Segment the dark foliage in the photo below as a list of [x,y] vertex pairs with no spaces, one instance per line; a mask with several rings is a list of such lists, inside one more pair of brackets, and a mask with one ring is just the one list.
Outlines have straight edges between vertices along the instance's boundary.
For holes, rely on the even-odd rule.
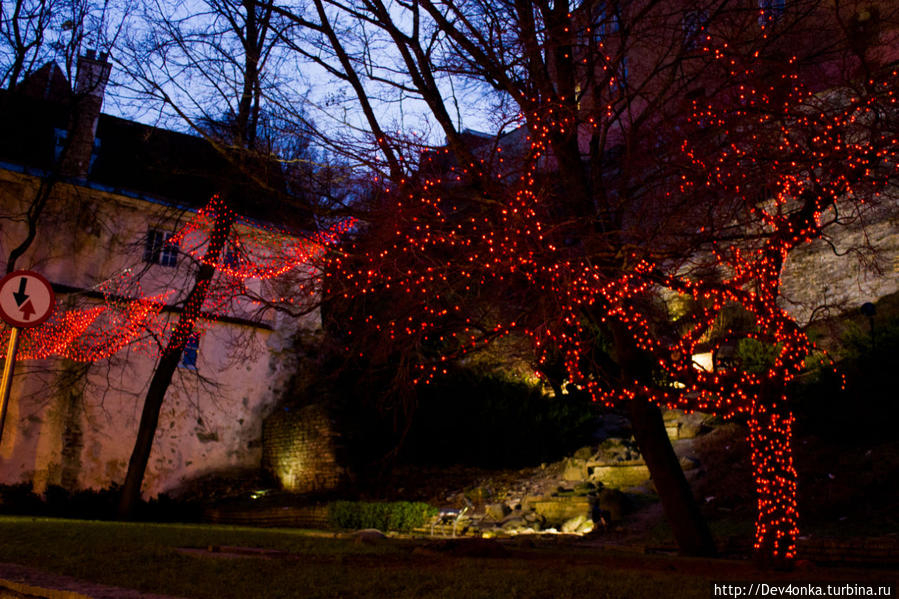
[[329,516],[331,525],[337,528],[352,529],[365,529],[372,528],[384,531],[395,531],[406,532],[426,524],[431,517],[437,514],[437,509],[425,503],[419,502],[387,502],[383,503],[352,501],[338,501],[331,504],[329,508]]
[[418,405],[404,448],[404,460],[419,464],[457,464],[492,468],[529,466],[555,460],[590,442],[592,433],[596,426],[596,411],[588,396],[576,393],[560,398],[546,396],[538,389],[521,382],[512,381],[493,374],[458,369],[418,390]]
[[[49,485],[42,496],[34,493],[31,482],[12,485],[0,485],[0,513],[8,514],[42,516],[97,520],[116,520],[116,510],[121,492],[121,487],[116,484],[104,489],[87,489],[76,491],[70,491],[56,485]],[[144,521],[167,522],[188,522],[199,521],[201,513],[199,505],[191,502],[177,501],[164,494],[149,501],[141,501],[137,511],[137,519]]]
[[[861,314],[851,315],[837,323],[840,331],[837,347],[832,351],[837,359],[837,373],[828,367],[814,368],[796,385],[794,395],[798,421],[803,431],[827,438],[851,441],[876,441],[893,439],[895,435],[895,424],[899,416],[899,404],[895,400],[896,376],[899,371],[899,296],[893,295],[878,302],[872,333],[868,319]],[[841,389],[841,375],[845,375],[846,385]]]

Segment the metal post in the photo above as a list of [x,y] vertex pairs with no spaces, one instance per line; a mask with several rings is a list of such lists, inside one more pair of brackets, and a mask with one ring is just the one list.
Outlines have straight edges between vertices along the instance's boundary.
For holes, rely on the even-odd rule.
[[17,327],[12,327],[2,375],[2,380],[0,380],[0,441],[2,441],[2,436],[9,399],[13,373],[19,340],[19,333],[20,329]]

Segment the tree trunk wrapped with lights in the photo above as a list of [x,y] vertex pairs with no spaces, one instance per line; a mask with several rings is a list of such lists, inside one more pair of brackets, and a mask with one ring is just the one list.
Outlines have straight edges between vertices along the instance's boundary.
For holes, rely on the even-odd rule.
[[208,245],[193,285],[186,299],[179,318],[160,357],[147,391],[134,448],[131,455],[119,505],[118,513],[121,518],[133,518],[135,508],[139,501],[141,487],[155,436],[160,413],[165,396],[189,338],[193,334],[204,304],[221,255],[229,238],[236,215],[217,198],[210,210],[214,215],[214,225],[209,235]]
[[[680,123],[677,151],[665,156],[668,178],[656,181],[657,191],[643,200],[658,210],[658,222],[644,221],[606,233],[611,224],[584,214],[580,204],[569,202],[566,183],[550,180],[557,160],[553,135],[573,126],[565,106],[548,103],[527,117],[530,145],[526,171],[516,179],[494,173],[494,182],[466,198],[463,171],[481,168],[487,159],[454,173],[461,187],[446,186],[434,178],[390,191],[386,215],[333,268],[331,292],[358,300],[348,326],[359,347],[389,338],[403,356],[417,355],[410,378],[425,384],[443,371],[446,361],[477,350],[498,337],[520,333],[532,339],[538,371],[561,360],[564,378],[606,405],[648,403],[673,409],[698,410],[747,421],[758,500],[756,551],[778,562],[794,560],[798,533],[797,478],[791,450],[793,421],[785,391],[814,347],[780,305],[780,275],[789,252],[817,237],[839,210],[864,210],[864,202],[885,193],[897,175],[897,143],[892,131],[869,127],[873,114],[893,110],[896,75],[888,72],[863,95],[844,101],[841,94],[815,95],[790,75],[790,64],[783,65],[783,80],[757,76],[751,61],[737,74],[726,50],[717,59],[733,79],[731,92],[751,98],[742,104],[727,95],[693,102],[693,111]],[[732,362],[706,372],[695,367],[692,356],[709,347],[715,353],[727,342],[750,340],[770,349],[770,362],[756,372]],[[699,519],[677,540],[685,553],[706,553],[711,542]],[[648,422],[637,409],[633,421],[642,450],[655,455]],[[746,329],[720,331],[726,310],[740,309],[751,323]],[[674,320],[665,304],[678,296],[693,306],[686,315]],[[628,238],[662,222],[674,228],[663,235]],[[653,456],[647,462],[660,482],[669,467]],[[679,485],[672,483],[662,494],[665,508],[678,504],[670,499]],[[612,348],[599,345],[602,338],[617,340]],[[683,206],[680,218],[665,202]]]

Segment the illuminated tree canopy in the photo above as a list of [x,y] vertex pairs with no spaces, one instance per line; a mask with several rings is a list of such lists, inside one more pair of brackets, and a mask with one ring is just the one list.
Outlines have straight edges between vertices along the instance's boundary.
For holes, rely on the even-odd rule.
[[[795,559],[798,532],[797,479],[790,447],[794,422],[785,390],[811,356],[825,360],[781,305],[780,278],[788,253],[820,237],[829,226],[850,222],[889,199],[897,175],[896,72],[887,68],[844,88],[809,84],[795,58],[773,63],[755,54],[732,50],[708,36],[703,47],[705,80],[715,83],[716,93],[690,97],[655,122],[658,128],[631,157],[646,174],[625,181],[609,171],[627,168],[610,160],[599,167],[610,187],[581,196],[566,171],[595,163],[566,164],[565,150],[581,147],[602,128],[604,106],[589,112],[562,96],[522,98],[521,123],[528,133],[527,144],[485,146],[450,168],[430,168],[440,154],[426,153],[419,176],[408,176],[386,191],[366,233],[332,264],[329,291],[350,305],[348,350],[383,354],[386,339],[413,383],[427,383],[446,369],[446,364],[509,334],[530,338],[538,375],[561,363],[564,378],[606,405],[644,400],[669,408],[706,411],[725,418],[741,417],[748,425],[758,502],[756,550],[775,559]],[[706,372],[695,363],[693,356],[745,338],[772,348],[770,364],[756,372],[733,362]],[[729,329],[727,314],[737,309],[751,325]],[[606,135],[627,135],[610,127]],[[571,30],[578,23],[569,13]]]
[[[304,238],[254,223],[249,226],[231,228],[226,246],[230,249],[211,264],[218,274],[213,278],[198,314],[191,315],[196,325],[191,331],[202,335],[209,324],[224,316],[239,314],[255,317],[257,309],[285,306],[308,310],[316,301],[320,275],[315,265],[354,223],[349,218],[329,229]],[[158,294],[148,295],[143,292],[140,280],[129,270],[99,286],[102,299],[82,307],[67,309],[58,305],[50,319],[44,325],[23,331],[19,359],[31,360],[58,357],[80,362],[93,362],[107,359],[125,348],[156,358],[175,332],[164,310],[170,309],[168,303],[178,290],[170,288]],[[237,221],[237,216],[215,197],[199,211],[168,241],[202,265],[207,258],[205,252],[217,219],[226,218]],[[290,277],[290,295],[276,296],[264,293],[272,289],[260,289],[261,293],[253,293],[246,289],[249,281],[269,281]],[[7,329],[0,341],[10,336]]]

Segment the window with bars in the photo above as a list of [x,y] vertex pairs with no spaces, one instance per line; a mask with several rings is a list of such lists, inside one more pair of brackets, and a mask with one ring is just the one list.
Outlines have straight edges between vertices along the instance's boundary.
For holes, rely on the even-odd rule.
[[199,347],[199,334],[195,332],[188,337],[183,350],[180,365],[181,367],[194,370],[197,368],[197,359]]
[[706,10],[697,9],[684,11],[682,23],[684,34],[684,46],[688,49],[693,49],[697,47],[702,33],[708,23],[708,13]]
[[776,21],[783,15],[786,9],[786,0],[759,0],[758,4],[760,11],[759,20],[759,24],[763,26]]
[[177,265],[177,261],[178,249],[177,244],[171,241],[172,233],[153,229],[149,229],[145,240],[144,257],[145,262],[169,267],[173,267]]

